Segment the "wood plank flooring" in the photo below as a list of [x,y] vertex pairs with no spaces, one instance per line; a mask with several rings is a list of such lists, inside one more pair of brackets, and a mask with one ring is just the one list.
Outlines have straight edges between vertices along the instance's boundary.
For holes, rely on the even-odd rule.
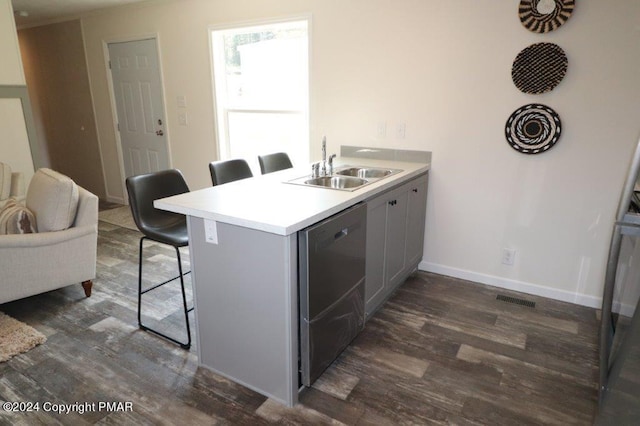
[[[328,424],[362,425],[435,424],[478,425],[591,425],[597,402],[597,322],[595,310],[424,272],[415,273],[371,320],[353,343],[303,396],[297,406],[290,409],[197,366],[195,344],[189,352],[137,328],[136,305],[138,232],[100,222],[99,228],[98,267],[92,298],[85,298],[79,284],[0,306],[4,312],[35,327],[47,336],[47,343],[0,365],[0,400],[5,401],[40,402],[39,412],[11,413],[0,410],[0,424],[32,425],[37,424],[130,424],[249,425],[272,424],[305,425]],[[184,336],[177,285],[150,292],[144,320],[180,337]],[[176,269],[172,249],[149,243],[145,254],[148,276],[155,281],[169,277]],[[66,414],[43,411],[43,403],[76,404],[75,411]],[[98,410],[97,402],[131,402],[131,411]],[[529,300],[537,305],[533,308],[496,300],[498,294]],[[81,404],[96,402],[96,410],[80,412]]]

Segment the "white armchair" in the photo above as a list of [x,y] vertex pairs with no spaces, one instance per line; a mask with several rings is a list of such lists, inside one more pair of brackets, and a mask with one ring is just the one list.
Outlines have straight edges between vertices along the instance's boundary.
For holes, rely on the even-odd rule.
[[0,235],[0,304],[59,288],[76,283],[82,283],[87,298],[91,293],[92,281],[96,273],[97,243],[98,199],[95,195],[78,186],[67,177],[49,169],[39,169],[33,176],[26,195],[26,207],[32,211],[36,219],[37,233]]

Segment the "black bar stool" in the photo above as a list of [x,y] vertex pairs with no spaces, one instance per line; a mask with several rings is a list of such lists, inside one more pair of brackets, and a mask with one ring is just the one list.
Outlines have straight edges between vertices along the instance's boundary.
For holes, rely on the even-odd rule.
[[263,174],[265,174],[285,169],[292,168],[293,166],[289,158],[288,154],[282,152],[277,153],[269,154],[266,155],[258,156],[261,172]]
[[[183,215],[154,208],[153,201],[162,198],[188,192],[190,192],[183,176],[179,170],[172,169],[130,177],[126,179],[126,184],[130,206],[134,220],[138,228],[143,235],[140,240],[139,253],[138,299],[138,322],[140,329],[151,332],[168,340],[178,344],[184,349],[189,349],[191,345],[191,335],[188,314],[193,308],[188,309],[183,276],[191,272],[183,273],[181,258],[179,248],[188,246],[188,239],[186,219]],[[183,342],[142,324],[141,315],[141,309],[142,295],[146,293],[171,282],[180,279],[187,336],[187,341]],[[147,289],[142,289],[143,244],[146,239],[173,246],[176,251],[179,275]]]
[[233,159],[231,160],[226,160],[211,162],[209,166],[212,182],[214,186],[219,185],[238,180],[253,177],[251,170],[245,159]]

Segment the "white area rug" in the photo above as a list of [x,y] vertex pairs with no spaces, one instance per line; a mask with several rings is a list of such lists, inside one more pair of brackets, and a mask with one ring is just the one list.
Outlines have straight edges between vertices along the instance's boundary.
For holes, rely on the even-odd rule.
[[46,337],[41,333],[30,326],[5,314],[0,311],[0,362],[5,362],[14,356],[25,352],[46,341]]
[[122,206],[113,209],[105,210],[99,212],[99,220],[105,222],[115,225],[133,230],[138,230],[132,217],[130,207],[128,206]]

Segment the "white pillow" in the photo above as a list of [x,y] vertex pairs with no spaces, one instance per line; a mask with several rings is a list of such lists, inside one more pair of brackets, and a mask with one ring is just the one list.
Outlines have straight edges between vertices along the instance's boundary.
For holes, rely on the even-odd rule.
[[9,198],[11,189],[11,180],[12,172],[10,166],[6,164],[0,162],[0,200],[3,200]]
[[79,191],[77,186],[73,180],[66,176],[47,168],[41,168],[36,172],[32,178],[27,191],[26,205],[35,215],[38,225],[38,230],[40,233],[67,229],[73,224],[76,214],[79,196]]

